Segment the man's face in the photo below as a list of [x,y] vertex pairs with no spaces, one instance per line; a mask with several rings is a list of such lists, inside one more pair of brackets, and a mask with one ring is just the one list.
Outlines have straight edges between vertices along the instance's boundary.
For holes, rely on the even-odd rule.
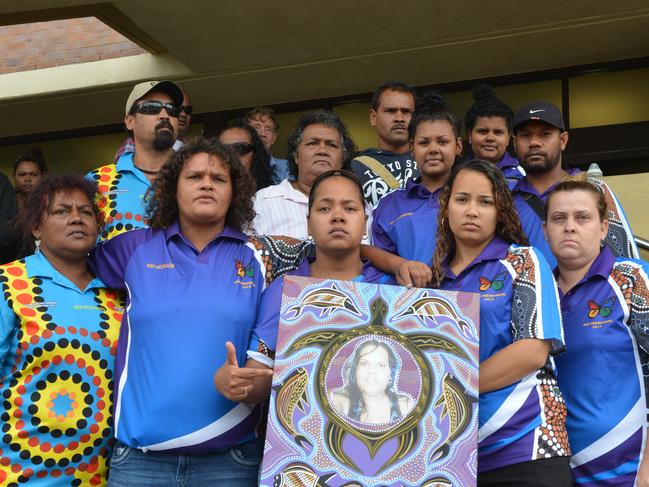
[[[152,115],[144,114],[136,112],[125,116],[125,124],[127,129],[132,131],[135,141],[145,147],[151,148],[157,151],[165,151],[171,148],[176,140],[178,132],[178,118],[172,116],[163,108],[158,114]],[[140,99],[135,103],[134,108],[143,102],[148,101],[156,101],[173,104],[172,98],[166,93],[158,91],[152,91]]]
[[258,115],[250,119],[248,124],[256,130],[262,140],[267,151],[269,151],[277,138],[277,129],[272,119],[268,117]]
[[[189,127],[191,123],[191,114],[187,113],[183,108],[180,113],[178,117],[178,129],[179,135],[184,135]],[[189,97],[186,93],[184,95],[182,107],[190,111],[192,110],[191,101]]]
[[549,172],[561,163],[561,154],[565,148],[568,140],[568,133],[557,128],[545,122],[533,120],[526,123],[518,127],[515,132],[514,140],[514,144],[517,154],[518,160],[528,174],[539,174]]
[[318,124],[313,124],[306,127],[303,132],[301,141],[297,149],[295,160],[298,166],[298,181],[305,185],[310,186],[314,179],[321,174],[327,171],[335,169],[341,169],[343,164],[343,150],[341,136],[335,128],[326,125]]
[[415,101],[413,97],[410,93],[391,90],[386,90],[380,95],[377,109],[370,110],[370,122],[372,126],[376,128],[379,140],[379,146],[386,149],[397,148],[401,148],[408,143],[408,125],[415,109]]

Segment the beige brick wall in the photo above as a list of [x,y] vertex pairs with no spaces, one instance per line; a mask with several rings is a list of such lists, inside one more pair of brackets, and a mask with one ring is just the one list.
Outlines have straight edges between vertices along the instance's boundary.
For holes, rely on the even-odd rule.
[[94,17],[32,23],[0,27],[0,74],[39,69],[127,56],[141,54],[147,52]]

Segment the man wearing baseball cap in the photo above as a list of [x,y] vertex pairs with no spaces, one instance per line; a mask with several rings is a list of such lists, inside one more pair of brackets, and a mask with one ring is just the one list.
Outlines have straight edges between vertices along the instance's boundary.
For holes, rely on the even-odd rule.
[[159,171],[172,153],[178,132],[178,118],[183,100],[183,92],[177,84],[171,81],[147,81],[134,86],[126,102],[124,123],[134,142],[135,148],[134,152],[124,152],[115,163],[103,166],[90,172],[87,177],[97,182],[99,190],[105,198],[100,209],[107,224],[99,238],[105,240],[125,231],[146,226],[144,219],[144,195]]
[[[524,106],[518,110],[513,120],[514,144],[518,159],[526,174],[512,189],[513,198],[524,230],[529,240],[530,244],[540,249],[552,267],[556,267],[556,261],[543,234],[544,207],[548,194],[564,177],[580,173],[578,169],[564,169],[562,162],[562,153],[566,148],[568,137],[563,117],[559,108],[549,102],[539,101]],[[638,251],[627,219],[621,206],[611,190],[603,181],[596,179],[588,180],[604,193],[609,207],[609,231],[605,242],[616,256],[639,258]]]

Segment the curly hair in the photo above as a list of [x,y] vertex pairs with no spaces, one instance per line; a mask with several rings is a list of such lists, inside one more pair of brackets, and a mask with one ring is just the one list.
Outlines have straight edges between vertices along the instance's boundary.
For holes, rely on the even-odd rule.
[[48,173],[48,168],[44,156],[43,152],[41,148],[36,146],[33,146],[26,152],[18,157],[15,162],[13,168],[13,174],[15,175],[17,170],[21,163],[26,161],[35,163],[37,166],[42,176]]
[[478,118],[485,117],[500,117],[504,119],[508,130],[510,134],[512,133],[513,113],[512,109],[505,103],[499,99],[491,86],[485,84],[481,84],[476,87],[473,92],[473,96],[474,102],[467,112],[465,118],[465,125],[467,133],[471,133],[476,123]]
[[252,176],[256,183],[257,190],[267,187],[273,184],[272,179],[272,170],[270,166],[270,155],[266,149],[261,138],[255,129],[248,124],[244,119],[240,118],[228,120],[223,128],[217,135],[217,139],[226,131],[230,129],[239,129],[244,130],[249,134],[253,149],[253,158],[251,170]]
[[547,222],[548,214],[551,200],[554,195],[560,192],[568,192],[581,191],[589,193],[594,197],[597,210],[601,222],[608,219],[608,208],[604,193],[598,189],[595,185],[588,181],[586,173],[581,173],[575,176],[571,176],[564,179],[548,194],[544,207],[544,221]]
[[490,181],[494,196],[497,218],[496,234],[506,242],[522,245],[528,245],[528,241],[524,233],[506,181],[500,170],[495,165],[479,159],[471,159],[462,164],[454,166],[439,199],[438,227],[437,232],[436,248],[434,253],[431,267],[433,276],[431,283],[433,287],[439,287],[446,274],[446,267],[455,254],[456,248],[456,241],[449,224],[448,213],[448,207],[453,185],[458,175],[464,171],[473,171],[484,175]]
[[243,167],[234,153],[219,143],[217,139],[198,137],[183,145],[180,150],[174,153],[162,168],[152,186],[145,195],[146,207],[145,217],[152,228],[166,228],[178,220],[179,212],[177,201],[177,186],[180,173],[190,159],[197,154],[204,153],[217,158],[228,168],[232,187],[232,199],[226,215],[225,224],[233,229],[241,231],[249,227],[255,215],[252,200],[254,193],[254,182],[248,171]]
[[450,106],[444,99],[438,91],[432,90],[423,94],[419,103],[409,123],[408,130],[409,139],[412,143],[415,137],[417,129],[420,124],[425,122],[446,121],[452,126],[455,138],[460,138],[461,122],[452,110]]
[[307,127],[313,125],[323,125],[334,128],[339,134],[342,140],[343,158],[342,169],[347,170],[357,150],[356,146],[345,125],[338,115],[329,111],[314,111],[300,117],[293,132],[289,137],[287,143],[287,151],[289,170],[290,175],[297,180],[298,173],[298,167],[296,159],[298,148],[302,140],[303,134]]
[[379,109],[381,95],[386,91],[394,91],[400,93],[406,93],[411,95],[416,105],[417,103],[417,93],[411,86],[404,82],[396,80],[391,80],[383,83],[374,90],[371,103],[373,111],[375,111]]
[[27,197],[23,209],[18,215],[12,225],[20,234],[24,246],[33,240],[32,231],[39,225],[46,213],[50,212],[55,193],[69,193],[75,190],[81,191],[92,204],[92,209],[97,221],[97,228],[100,232],[104,225],[103,218],[97,203],[101,201],[96,183],[76,174],[58,174],[45,176],[41,181]]

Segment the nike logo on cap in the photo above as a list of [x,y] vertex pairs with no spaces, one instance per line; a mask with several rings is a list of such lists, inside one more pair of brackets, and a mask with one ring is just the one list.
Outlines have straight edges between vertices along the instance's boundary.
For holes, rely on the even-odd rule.
[[543,109],[539,109],[533,110],[532,109],[528,112],[531,114],[532,114],[539,112],[543,112],[547,110]]

